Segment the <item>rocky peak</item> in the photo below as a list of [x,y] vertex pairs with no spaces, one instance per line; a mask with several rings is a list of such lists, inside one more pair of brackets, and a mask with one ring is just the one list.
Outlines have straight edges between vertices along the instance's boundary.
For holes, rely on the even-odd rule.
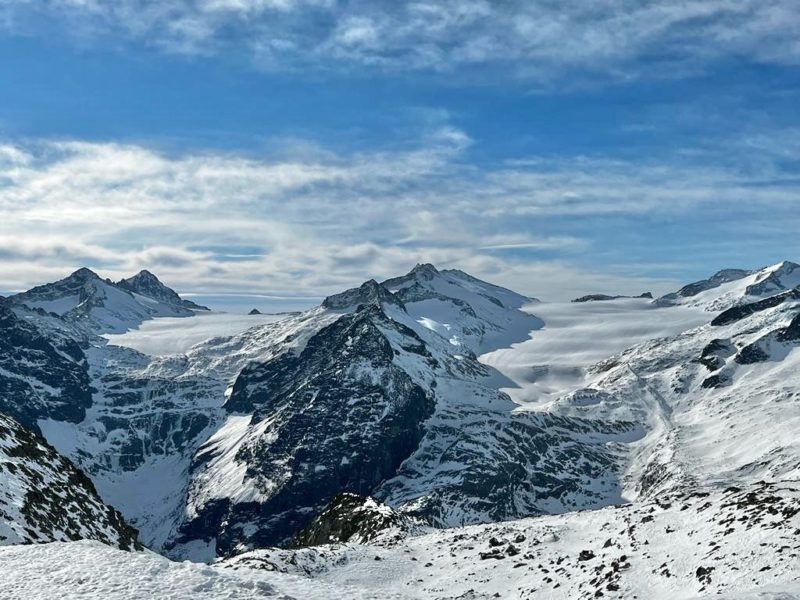
[[131,278],[120,280],[117,285],[126,291],[139,294],[173,306],[197,310],[208,310],[206,306],[201,306],[190,301],[182,299],[178,293],[161,282],[156,275],[147,270],[142,270]]
[[81,267],[68,276],[66,280],[84,283],[91,280],[97,280],[101,279],[100,276],[90,269],[85,267]]
[[412,270],[409,274],[426,280],[430,280],[440,273],[433,264],[427,263],[418,263]]
[[330,296],[323,301],[322,306],[329,309],[338,310],[353,308],[360,305],[374,305],[380,307],[381,304],[386,303],[402,307],[400,300],[387,288],[373,279],[370,279],[357,288],[353,288],[342,293]]

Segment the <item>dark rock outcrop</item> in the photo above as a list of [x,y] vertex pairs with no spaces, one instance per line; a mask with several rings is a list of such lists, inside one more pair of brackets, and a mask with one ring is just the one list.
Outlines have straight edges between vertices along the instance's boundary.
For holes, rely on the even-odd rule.
[[762,300],[732,307],[724,311],[712,320],[711,326],[725,326],[736,322],[749,316],[768,309],[776,307],[788,301],[796,300],[800,300],[800,290],[794,289],[786,292],[777,294]]
[[100,499],[90,479],[71,462],[62,456],[42,438],[7,416],[0,415],[0,544],[31,543],[92,539],[127,550],[141,549],[136,530],[127,525],[120,513]]
[[[217,551],[225,555],[242,546],[261,547],[285,543],[342,490],[368,496],[385,479],[394,475],[402,463],[415,451],[425,432],[424,424],[434,410],[434,399],[393,362],[396,350],[385,332],[390,332],[400,346],[397,351],[411,352],[432,361],[421,339],[411,330],[387,318],[376,305],[364,305],[354,313],[342,317],[313,336],[299,355],[284,353],[265,363],[249,365],[239,374],[225,408],[231,413],[252,414],[251,423],[269,423],[244,443],[236,454],[236,461],[247,465],[245,478],[263,497],[259,502],[231,503],[225,500],[204,506],[198,517],[184,526],[185,535],[217,536]],[[201,447],[194,469],[201,469],[210,458]]]
[[372,279],[367,281],[358,288],[353,288],[344,292],[330,296],[324,299],[322,306],[329,309],[336,310],[344,310],[354,308],[361,305],[371,305],[379,307],[383,303],[392,304],[402,308],[402,301],[389,290],[381,284]]
[[602,301],[609,301],[619,299],[629,298],[652,299],[653,297],[652,292],[645,292],[638,296],[595,294],[586,295],[572,300],[573,303],[580,303]]
[[295,535],[289,547],[297,548],[345,542],[362,543],[372,541],[382,532],[390,528],[406,529],[410,527],[409,519],[371,497],[365,497],[350,493],[343,493],[336,496],[329,505],[302,530]]
[[86,409],[92,404],[92,391],[85,355],[79,343],[65,335],[47,335],[36,327],[33,322],[19,317],[5,301],[0,301],[0,412],[12,416],[28,427],[38,431],[37,420],[51,418],[64,421],[79,422],[85,417]]

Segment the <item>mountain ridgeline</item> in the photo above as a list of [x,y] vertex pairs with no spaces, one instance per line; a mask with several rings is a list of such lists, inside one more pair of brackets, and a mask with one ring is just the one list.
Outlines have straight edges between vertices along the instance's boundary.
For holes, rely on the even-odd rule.
[[[463,272],[421,263],[405,275],[380,282],[373,280],[325,299],[318,307],[271,322],[257,321],[235,335],[213,337],[177,355],[151,355],[109,342],[109,337],[161,316],[190,317],[205,308],[185,300],[147,271],[115,283],[84,268],[61,280],[0,301],[0,411],[7,431],[37,447],[22,470],[31,499],[46,499],[24,518],[40,518],[39,534],[27,535],[20,514],[5,511],[6,543],[88,538],[130,548],[140,541],[172,557],[211,560],[275,546],[299,546],[348,539],[370,544],[384,527],[412,535],[427,528],[448,528],[609,506],[626,501],[653,502],[667,494],[683,497],[716,485],[750,485],[799,477],[800,450],[794,434],[797,354],[800,337],[800,266],[787,262],[757,271],[726,270],[653,301],[592,295],[572,307],[583,314],[582,302],[601,300],[649,319],[686,314],[686,327],[667,337],[640,341],[594,364],[522,364],[520,381],[481,358],[501,350],[515,360],[517,348],[534,342],[545,323],[538,316],[540,301],[482,281]],[[43,486],[52,486],[59,468],[81,491],[71,501],[82,522],[60,522]],[[517,404],[506,392],[520,385],[546,391],[548,400]],[[4,491],[11,479],[0,476],[0,509]],[[726,432],[713,443],[707,432]]]

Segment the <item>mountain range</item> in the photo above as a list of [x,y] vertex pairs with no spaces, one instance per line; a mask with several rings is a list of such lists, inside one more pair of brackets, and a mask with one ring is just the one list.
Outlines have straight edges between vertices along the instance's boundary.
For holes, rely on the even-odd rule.
[[[118,554],[144,546],[168,557],[209,563],[241,598],[262,583],[290,597],[492,598],[656,597],[737,594],[772,585],[776,593],[800,594],[793,560],[800,549],[800,446],[795,435],[800,421],[800,265],[784,262],[755,271],[729,269],[656,299],[602,296],[602,302],[546,303],[453,271],[422,263],[404,275],[381,282],[373,280],[325,299],[319,307],[209,338],[180,353],[144,353],[125,345],[125,333],[163,317],[180,317],[173,326],[211,318],[212,311],[183,299],[147,270],[115,283],[87,269],[0,301],[0,545],[73,540],[75,551],[117,565]],[[21,570],[38,559],[33,549],[17,554],[2,548]]]

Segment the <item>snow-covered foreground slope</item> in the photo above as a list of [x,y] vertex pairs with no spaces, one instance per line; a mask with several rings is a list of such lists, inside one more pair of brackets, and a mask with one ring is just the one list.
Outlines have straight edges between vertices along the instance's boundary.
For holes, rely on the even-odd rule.
[[73,542],[28,546],[0,547],[0,596],[5,600],[106,600],[246,600],[268,598],[280,600],[399,600],[404,597],[398,594],[370,592],[294,576],[255,571],[237,572],[219,567],[187,562],[173,562],[152,552],[124,552],[96,542]]
[[800,481],[777,484],[757,484],[741,488],[715,488],[665,495],[654,502],[445,530],[431,530],[420,535],[400,536],[389,530],[369,544],[341,544],[293,550],[277,549],[258,550],[210,565],[171,561],[150,552],[126,553],[98,543],[81,542],[0,548],[0,595],[10,600],[65,598],[124,600],[151,598],[247,599],[276,597],[288,600],[375,599],[488,600],[492,598],[566,600],[613,598],[659,600],[719,599],[728,600],[797,600],[800,596]]
[[786,600],[800,597],[800,481],[777,484],[758,484],[744,488],[716,488],[664,495],[654,502],[431,532],[423,535],[398,538],[389,531],[385,538],[368,545],[346,544],[291,550],[259,550],[223,561],[224,565],[241,573],[250,568],[304,575],[316,581],[357,587],[367,592],[403,593],[406,598],[455,599],[557,599],[574,600],[604,597],[649,600],[703,598],[780,598]]

